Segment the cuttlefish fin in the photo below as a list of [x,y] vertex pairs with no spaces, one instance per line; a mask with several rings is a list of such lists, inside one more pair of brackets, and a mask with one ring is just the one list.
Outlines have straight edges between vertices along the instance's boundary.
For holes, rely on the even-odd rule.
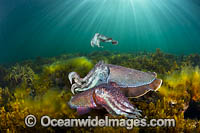
[[160,79],[155,79],[153,82],[147,85],[145,85],[137,87],[136,87],[120,88],[120,89],[125,96],[131,98],[136,98],[140,97],[144,95],[150,91],[157,91],[160,87],[162,83],[162,80]]
[[156,72],[152,72],[148,71],[147,73],[151,74],[152,75],[156,78],[157,77],[157,73]]

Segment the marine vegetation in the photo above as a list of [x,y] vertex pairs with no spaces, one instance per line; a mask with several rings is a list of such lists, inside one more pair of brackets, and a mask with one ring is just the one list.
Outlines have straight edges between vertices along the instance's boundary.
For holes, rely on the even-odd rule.
[[42,76],[44,79],[48,79],[53,85],[56,85],[61,87],[65,87],[69,86],[69,82],[68,77],[69,72],[73,71],[74,70],[81,73],[79,74],[82,76],[86,75],[93,66],[93,64],[87,58],[83,57],[76,57],[78,58],[73,58],[66,60],[62,60],[56,61],[53,63],[49,65],[44,65],[43,68]]
[[0,65],[0,85],[4,86],[5,85],[6,85],[5,77],[6,77],[8,71],[7,70],[5,67]]
[[181,98],[181,99],[186,101],[193,100],[199,102],[200,102],[200,88],[199,90],[200,82],[200,71],[199,67],[196,67],[194,68],[190,66],[182,68],[180,71],[175,71],[171,74],[166,76],[165,79],[165,85],[160,89],[160,93],[169,98],[173,101],[176,102],[175,99]]
[[187,62],[183,60],[186,58],[181,58],[181,57],[170,54],[163,53],[160,49],[157,49],[155,53],[144,52],[134,53],[111,53],[107,51],[99,52],[94,52],[88,55],[88,58],[90,58],[96,62],[93,63],[97,63],[99,60],[103,60],[107,63],[116,65],[120,65],[125,67],[132,68],[139,70],[148,71],[152,71],[161,74],[165,74],[171,71],[173,71],[181,68],[179,67],[182,66],[186,66],[187,64]]
[[[199,58],[199,54],[194,54],[186,56],[167,54],[158,49],[153,53],[148,52],[132,53],[121,53],[105,51],[100,51],[87,54],[83,53],[69,54],[64,54],[60,56],[31,60],[20,62],[15,65],[4,66],[2,70],[3,75],[0,75],[0,132],[54,132],[58,131],[63,132],[125,132],[129,131],[134,132],[200,132],[200,123],[199,119],[200,109],[200,79]],[[73,95],[70,90],[71,86],[68,78],[68,74],[73,71],[79,74],[80,78],[84,78],[99,60],[104,60],[108,64],[117,65],[146,72],[150,71],[158,73],[157,77],[163,79],[163,84],[159,90],[155,93],[151,91],[141,97],[129,99],[130,104],[134,105],[134,107],[142,110],[142,114],[148,121],[153,118],[155,119],[162,118],[174,118],[176,121],[176,127],[134,127],[130,130],[120,127],[82,127],[78,128],[74,127],[54,127],[45,128],[40,126],[38,122],[34,128],[27,128],[24,123],[24,118],[29,114],[34,114],[39,120],[42,115],[47,115],[53,118],[64,118],[86,118],[89,116],[103,118],[108,115],[106,109],[94,110],[85,115],[78,115],[74,110],[69,107],[67,103]],[[111,118],[126,118],[122,116],[108,116]]]
[[17,65],[11,67],[8,71],[9,71],[5,78],[11,85],[16,86],[22,83],[24,83],[30,86],[32,83],[35,77],[35,73],[34,72],[29,66],[25,65],[26,66],[20,66],[19,64],[15,64]]

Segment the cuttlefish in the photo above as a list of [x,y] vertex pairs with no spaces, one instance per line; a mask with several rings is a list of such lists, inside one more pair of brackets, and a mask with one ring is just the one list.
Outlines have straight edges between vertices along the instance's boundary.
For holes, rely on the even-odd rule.
[[115,115],[123,115],[129,118],[136,118],[141,117],[141,110],[137,109],[133,104],[131,104],[128,98],[136,98],[140,97],[144,95],[150,91],[157,91],[160,87],[162,83],[162,80],[157,78],[157,74],[154,72],[145,72],[133,69],[115,65],[107,64],[102,61],[98,62],[94,67],[83,79],[75,72],[69,73],[68,77],[72,85],[71,90],[74,95],[69,102],[70,107],[77,109],[79,114],[83,114],[88,112],[92,109],[98,109],[105,108],[110,114]]
[[100,48],[102,48],[104,47],[100,45],[101,42],[110,43],[112,43],[112,45],[117,45],[118,43],[118,41],[114,40],[110,37],[107,37],[99,33],[96,33],[92,39],[91,41],[91,45],[92,47],[96,46]]

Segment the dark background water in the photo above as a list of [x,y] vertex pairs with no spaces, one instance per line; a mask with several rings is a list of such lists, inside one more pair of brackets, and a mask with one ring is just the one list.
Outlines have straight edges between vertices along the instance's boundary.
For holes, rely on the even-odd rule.
[[98,32],[113,38],[119,41],[119,45],[115,46],[104,44],[105,48],[102,50],[107,50],[123,52],[149,51],[153,51],[157,48],[170,53],[181,54],[200,53],[200,0],[0,0],[0,63],[4,63],[21,60],[38,56],[53,56],[68,52],[89,52],[103,49],[93,48],[90,45],[90,41],[94,34]]

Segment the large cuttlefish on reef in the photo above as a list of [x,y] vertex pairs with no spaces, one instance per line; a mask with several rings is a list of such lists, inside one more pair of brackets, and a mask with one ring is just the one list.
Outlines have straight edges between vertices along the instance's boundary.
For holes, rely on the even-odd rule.
[[115,115],[123,115],[129,118],[137,118],[141,117],[141,110],[138,110],[134,105],[129,102],[128,98],[136,98],[144,95],[150,91],[155,91],[159,89],[162,83],[162,79],[157,79],[157,74],[154,72],[144,72],[120,66],[110,64],[106,64],[102,61],[98,62],[94,68],[90,71],[86,77],[82,78],[75,72],[69,73],[68,77],[72,85],[71,90],[74,95],[69,102],[70,107],[77,109],[78,114],[83,114],[88,112],[92,109],[98,109],[105,108],[110,114]]

